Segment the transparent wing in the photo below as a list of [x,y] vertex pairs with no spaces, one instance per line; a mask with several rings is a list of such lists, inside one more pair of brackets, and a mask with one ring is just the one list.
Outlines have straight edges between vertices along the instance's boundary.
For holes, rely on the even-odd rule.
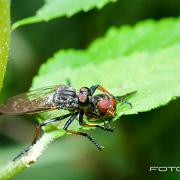
[[54,104],[53,99],[53,94],[60,88],[64,86],[55,85],[57,86],[54,86],[42,88],[25,93],[9,98],[8,100],[1,104],[0,105],[0,113],[3,114],[10,114],[14,115],[23,114],[32,114],[46,111],[51,110],[57,109],[57,106]]

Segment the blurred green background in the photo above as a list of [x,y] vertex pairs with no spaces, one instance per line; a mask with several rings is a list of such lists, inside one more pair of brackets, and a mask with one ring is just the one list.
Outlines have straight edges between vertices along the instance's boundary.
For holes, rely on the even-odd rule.
[[[104,151],[100,152],[87,140],[83,138],[74,136],[70,136],[62,138],[51,144],[38,162],[12,179],[18,180],[25,179],[61,179],[65,180],[74,179],[170,179],[179,179],[179,173],[175,172],[153,173],[148,171],[150,166],[180,166],[180,120],[179,108],[180,106],[180,101],[176,100],[163,107],[144,113],[139,113],[138,115],[124,116],[117,122],[113,124],[116,128],[114,133],[103,132],[99,130],[89,132],[96,138],[98,142],[106,147]],[[40,65],[53,55],[53,53],[60,49],[72,48],[79,49],[86,48],[95,38],[103,36],[109,27],[114,26],[118,27],[125,24],[134,24],[142,20],[149,19],[160,19],[166,17],[177,17],[180,13],[180,0],[120,0],[115,3],[110,3],[101,10],[92,10],[87,13],[79,13],[70,18],[55,19],[47,23],[40,23],[19,28],[12,33],[10,55],[4,86],[0,95],[0,99],[3,100],[11,96],[28,90],[31,85],[31,80],[36,73]],[[17,117],[13,116],[2,116],[0,123],[0,165],[11,159],[27,145],[31,142],[34,129],[36,122],[34,116],[23,116]],[[43,4],[42,0],[33,0],[29,1],[17,0],[19,1],[11,0],[11,11],[12,23],[25,17],[33,15],[38,8]]]

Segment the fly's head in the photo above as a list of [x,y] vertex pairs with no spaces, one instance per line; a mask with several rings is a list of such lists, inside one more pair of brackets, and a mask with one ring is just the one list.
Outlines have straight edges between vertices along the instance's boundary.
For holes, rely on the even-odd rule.
[[97,104],[98,110],[103,114],[105,114],[109,116],[114,117],[115,115],[116,106],[117,104],[116,99],[112,98],[101,98]]
[[83,88],[80,88],[78,97],[78,101],[82,104],[87,104],[88,103],[90,99],[91,93],[90,89],[86,87],[81,87]]

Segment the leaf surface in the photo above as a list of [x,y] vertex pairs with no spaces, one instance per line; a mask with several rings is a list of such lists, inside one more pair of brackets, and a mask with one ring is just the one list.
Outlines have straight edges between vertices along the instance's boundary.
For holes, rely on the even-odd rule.
[[[180,18],[174,19],[169,18],[155,22],[151,20],[139,23],[133,27],[131,26],[124,26],[120,28],[111,28],[104,37],[94,41],[86,50],[61,50],[58,52],[44,64],[41,67],[38,74],[34,79],[32,88],[35,89],[39,87],[47,86],[55,84],[65,84],[67,79],[71,80],[73,86],[78,89],[83,86],[89,86],[96,84],[102,85],[115,95],[119,96],[134,91],[138,92],[128,99],[133,105],[132,109],[126,104],[119,103],[117,108],[116,119],[125,114],[136,114],[140,112],[148,111],[161,106],[165,105],[172,100],[180,96],[180,30]],[[45,115],[44,118],[49,117]]]
[[66,17],[70,17],[75,14],[82,11],[86,12],[94,8],[100,9],[110,2],[115,2],[116,0],[73,0],[45,0],[45,1],[42,7],[38,10],[34,16],[23,19],[18,21],[13,24],[12,29],[14,29],[18,27],[23,25],[35,23],[44,21],[48,21],[56,18],[66,16]]

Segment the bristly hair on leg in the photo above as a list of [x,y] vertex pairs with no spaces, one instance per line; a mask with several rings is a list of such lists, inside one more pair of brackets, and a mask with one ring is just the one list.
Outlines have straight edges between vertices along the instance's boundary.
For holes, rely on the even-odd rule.
[[12,161],[16,161],[18,159],[23,155],[29,151],[32,147],[32,145],[31,145],[27,147],[22,151],[15,157],[14,157]]
[[129,99],[130,97],[136,93],[138,92],[136,91],[132,91],[134,92],[131,92],[121,96],[118,96],[114,97],[115,99],[119,101],[127,104],[132,108],[133,107],[131,103],[124,99]]
[[125,100],[118,97],[115,97],[115,99],[124,103],[127,104],[132,108],[132,104],[129,102]]

